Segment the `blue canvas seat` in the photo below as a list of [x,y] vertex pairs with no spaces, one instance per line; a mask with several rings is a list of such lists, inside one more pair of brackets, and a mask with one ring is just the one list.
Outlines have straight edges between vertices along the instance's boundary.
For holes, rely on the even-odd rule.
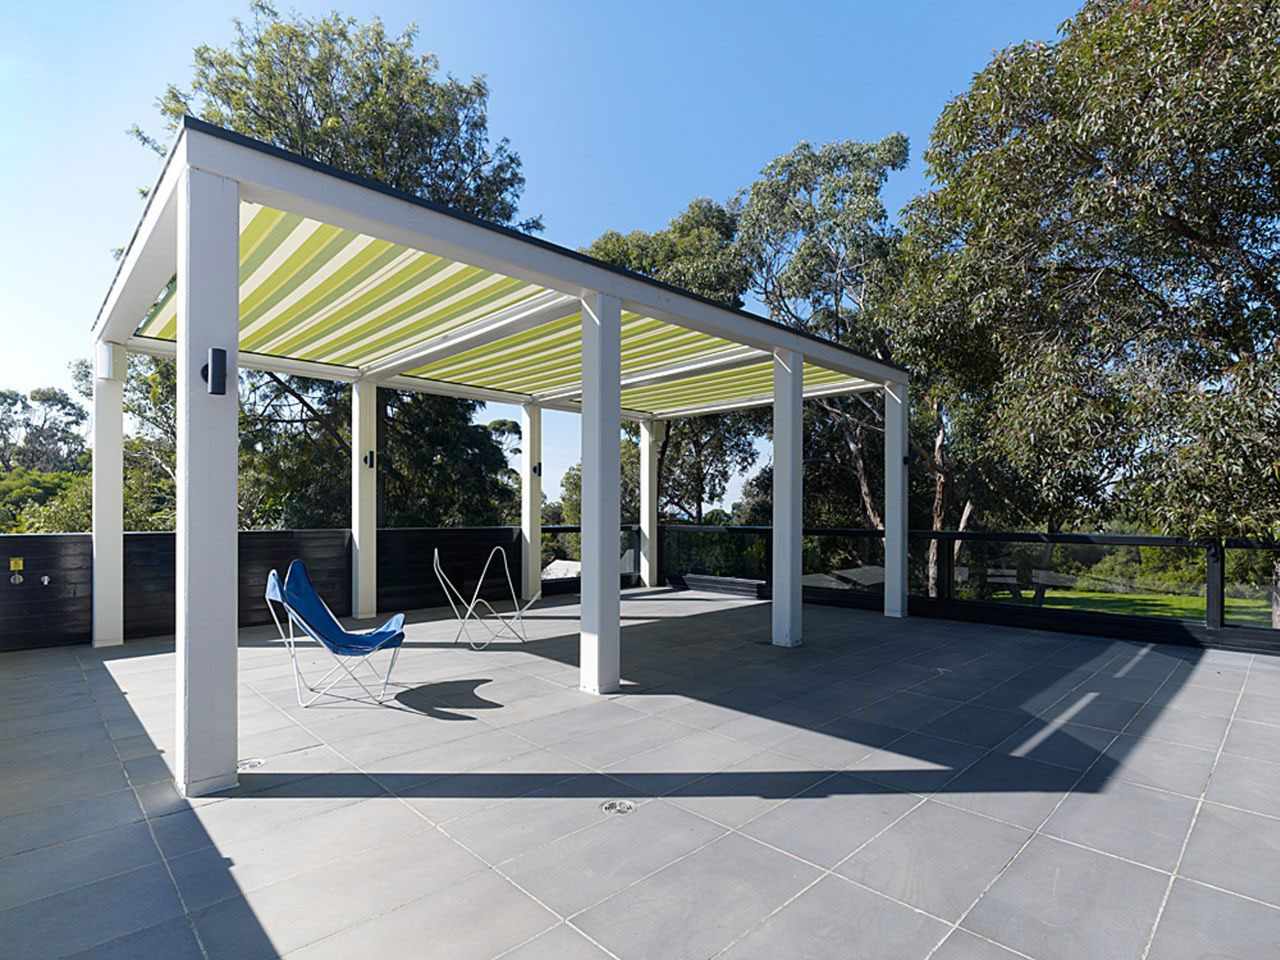
[[[288,646],[295,672],[295,685],[300,705],[308,706],[330,691],[346,675],[377,703],[384,698],[404,636],[403,630],[404,614],[396,614],[375,630],[353,631],[344,628],[317,592],[302,561],[295,559],[290,565],[283,582],[275,569],[270,571],[266,584],[265,599],[282,639]],[[334,657],[336,665],[313,687],[303,676],[297,653],[295,628],[313,640]],[[381,685],[381,694],[374,694],[357,675],[348,661],[367,667]],[[379,674],[368,658],[380,650],[391,650],[391,658],[385,674]],[[277,605],[284,610],[288,628],[287,632],[276,611]],[[314,695],[304,702],[303,687]]]

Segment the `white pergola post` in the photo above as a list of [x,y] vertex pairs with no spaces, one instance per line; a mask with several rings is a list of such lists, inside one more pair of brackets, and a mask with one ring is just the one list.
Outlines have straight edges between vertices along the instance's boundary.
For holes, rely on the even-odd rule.
[[645,420],[640,423],[640,443],[639,447],[640,463],[639,489],[640,509],[640,572],[642,584],[647,587],[658,587],[658,555],[659,495],[658,452],[666,431],[667,422],[660,420]]
[[772,641],[775,645],[791,647],[800,645],[802,626],[802,508],[803,432],[802,406],[803,392],[803,356],[793,351],[777,350],[774,355],[773,446],[772,606]]
[[884,589],[884,615],[894,617],[907,616],[908,522],[908,427],[909,421],[908,388],[904,383],[886,382],[884,386],[885,483],[884,521],[885,527],[884,550],[885,566]]
[[[184,796],[202,795],[235,786],[237,763],[237,591],[238,343],[239,193],[236,181],[188,167],[177,192],[177,406],[176,645],[177,691],[176,782]],[[216,395],[218,360],[225,359],[224,393]],[[209,364],[208,381],[201,369]]]
[[522,458],[521,475],[521,590],[524,601],[532,600],[541,590],[542,548],[541,521],[542,499],[541,408],[536,402],[521,405]]
[[123,345],[102,341],[94,344],[94,370],[92,436],[92,641],[95,648],[123,644],[123,387],[127,372],[127,354]]
[[621,306],[618,298],[593,292],[583,298],[582,329],[581,623],[580,628],[580,685],[583,690],[597,694],[617,692],[620,680],[620,380]]
[[376,381],[361,379],[352,383],[351,482],[352,506],[351,528],[352,536],[352,615],[357,618],[373,618],[377,612],[377,389]]

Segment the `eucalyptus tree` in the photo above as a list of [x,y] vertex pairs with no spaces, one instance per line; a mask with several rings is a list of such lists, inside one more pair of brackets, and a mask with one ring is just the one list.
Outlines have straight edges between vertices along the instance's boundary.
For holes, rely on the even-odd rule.
[[[826,337],[883,360],[894,359],[875,314],[891,279],[894,248],[899,240],[880,194],[890,172],[903,169],[908,163],[908,140],[899,133],[873,143],[842,141],[817,146],[804,142],[765,166],[759,178],[738,197],[739,219],[738,251],[752,272],[750,289],[774,320]],[[838,427],[838,440],[847,448],[837,467],[851,477],[861,512],[872,526],[883,525],[873,478],[876,471],[868,468],[870,448],[882,442],[882,406],[865,396],[820,401],[820,406]]]
[[[188,114],[490,221],[529,231],[541,230],[541,218],[518,215],[524,181],[520,158],[506,139],[490,140],[487,119],[488,85],[482,76],[465,81],[442,74],[437,56],[416,51],[418,32],[414,25],[393,36],[378,17],[366,23],[334,13],[319,17],[279,13],[270,2],[256,1],[247,20],[236,19],[230,45],[196,47],[191,81],[167,86],[156,106],[170,131]],[[241,373],[241,522],[250,526],[343,526],[349,521],[349,388],[323,381],[245,372]],[[470,424],[479,405],[461,400],[382,390],[379,414],[387,446],[379,460],[380,514],[388,524],[497,523],[510,518],[512,499],[503,446],[508,433]],[[172,383],[142,411],[155,428],[142,446],[172,473]],[[172,378],[172,364],[161,361],[131,374],[130,396],[158,387],[157,378]],[[159,140],[135,126],[131,133],[144,144],[163,154]],[[458,459],[438,457],[439,443],[457,445]]]
[[916,351],[940,354],[939,345],[959,346],[954,373],[995,371],[989,450],[1019,466],[1052,517],[1077,517],[1106,502],[1158,529],[1196,535],[1280,535],[1280,227],[1280,44],[1280,5],[1232,0],[1089,0],[1053,43],[1023,43],[999,53],[939,118],[926,159],[937,186],[907,212],[910,307],[902,338]]
[[[752,274],[735,243],[739,220],[736,211],[706,198],[697,198],[660,231],[606,232],[583,251],[590,255],[725,304],[740,307]],[[755,412],[738,412],[684,418],[671,421],[657,454],[661,513],[701,524],[705,504],[722,500],[732,475],[747,471],[758,458],[753,439],[764,431],[765,418]],[[624,466],[630,453],[637,449],[635,431],[623,442]],[[624,487],[623,509],[625,515],[631,504]],[[638,458],[629,468],[638,471]],[[623,484],[634,485],[629,475]]]
[[[250,20],[233,19],[234,38],[228,47],[196,46],[192,79],[184,86],[169,83],[156,105],[170,131],[188,114],[399,189],[483,218],[527,230],[541,230],[540,217],[517,220],[519,199],[525,182],[520,159],[505,138],[490,142],[487,119],[488,83],[479,75],[466,82],[441,73],[437,55],[417,52],[418,27],[410,25],[398,35],[389,34],[380,18],[363,23],[335,12],[323,17],[281,16],[269,0],[253,0]],[[160,151],[157,141],[136,126],[132,133],[144,143]]]
[[[772,319],[830,339],[878,359],[901,364],[906,358],[896,344],[891,307],[902,273],[901,236],[883,202],[882,189],[890,176],[908,165],[909,145],[906,136],[896,132],[876,142],[842,141],[816,146],[805,141],[765,166],[759,178],[739,196],[739,252],[752,272],[751,293],[764,305]],[[882,526],[883,401],[872,394],[812,402],[806,424],[806,460],[810,465],[806,516],[844,525]],[[957,472],[944,439],[950,422],[946,398],[929,375],[925,356],[912,355],[912,448],[916,463],[925,468],[934,488],[934,508],[927,521],[935,528],[969,524],[974,504],[955,495]],[[913,471],[913,503],[926,491],[920,470]],[[755,495],[768,485],[753,485]]]

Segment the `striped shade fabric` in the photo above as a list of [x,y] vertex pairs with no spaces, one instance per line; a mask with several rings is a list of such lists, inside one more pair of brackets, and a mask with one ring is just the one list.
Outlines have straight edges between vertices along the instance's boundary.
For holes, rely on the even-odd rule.
[[[240,204],[240,349],[262,355],[350,367],[373,364],[527,302],[543,303],[552,292],[543,287],[258,204]],[[622,406],[628,410],[657,416],[767,404],[772,398],[772,362],[769,353],[626,311],[622,317]],[[428,392],[434,383],[504,392],[534,399],[550,397],[573,404],[581,383],[581,315],[576,313],[407,371]],[[137,329],[135,336],[173,341],[177,330],[175,282],[169,282]],[[808,397],[865,389],[867,381],[806,363],[803,383]]]

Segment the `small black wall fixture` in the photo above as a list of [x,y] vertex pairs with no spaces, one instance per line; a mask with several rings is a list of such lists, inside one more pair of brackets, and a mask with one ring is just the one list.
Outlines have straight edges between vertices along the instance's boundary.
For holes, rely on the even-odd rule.
[[374,467],[375,457],[375,452],[371,450],[366,453],[362,459],[366,466],[370,468]]
[[222,348],[210,348],[208,352],[208,361],[201,369],[201,376],[206,382],[209,395],[226,395],[226,350]]

